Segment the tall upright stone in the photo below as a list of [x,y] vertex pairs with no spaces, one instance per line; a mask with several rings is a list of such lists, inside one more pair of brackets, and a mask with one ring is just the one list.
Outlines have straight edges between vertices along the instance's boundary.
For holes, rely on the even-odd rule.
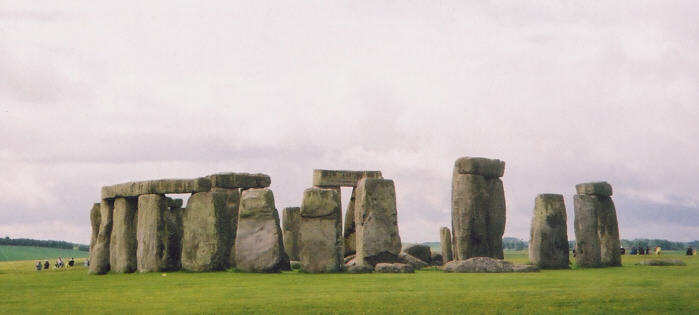
[[234,219],[238,214],[240,199],[240,193],[238,189],[218,188],[213,188],[209,191],[194,193],[190,197],[183,215],[183,227],[181,268],[192,271],[209,271],[224,270],[230,266],[236,220]]
[[504,174],[505,162],[495,159],[464,157],[456,160],[453,173],[452,190],[452,228],[455,260],[463,260],[473,257],[490,257],[503,259],[502,238],[504,232],[506,217],[506,211],[503,184],[499,178]]
[[282,224],[284,247],[286,253],[290,260],[297,261],[299,260],[299,234],[301,217],[300,216],[300,207],[288,207],[283,209],[283,219]]
[[137,208],[138,200],[135,198],[128,198],[120,197],[114,199],[113,222],[110,244],[110,268],[111,272],[128,273],[137,271]]
[[569,245],[567,235],[566,211],[563,196],[559,194],[541,194],[536,197],[535,202],[534,213],[531,224],[529,248],[529,261],[540,268],[545,269],[556,269],[569,268]]
[[401,250],[401,241],[398,228],[395,188],[393,180],[364,178],[358,182],[356,189],[355,212],[356,240],[356,260],[361,264],[365,263],[374,266],[378,263],[395,263],[400,261],[398,257]]
[[582,267],[615,266],[621,266],[620,242],[617,217],[615,207],[611,197],[613,192],[611,185],[605,182],[593,182],[575,185],[578,194],[574,196],[575,208],[576,257],[576,263]]
[[350,200],[347,207],[345,214],[343,233],[344,243],[344,256],[348,256],[356,254],[356,235],[355,212],[356,189],[357,188],[353,187]]
[[442,253],[443,261],[444,265],[448,262],[453,260],[452,243],[452,236],[451,232],[448,227],[440,227],[440,241]]
[[181,207],[181,202],[178,207],[171,204],[165,216],[167,235],[164,258],[164,265],[171,270],[180,270],[182,265],[181,263],[183,230],[183,217],[185,209]]
[[277,272],[288,266],[288,259],[284,251],[284,247],[278,212],[275,207],[273,192],[267,188],[256,188],[243,191],[241,195],[239,216],[237,230],[237,236],[235,244],[235,263],[238,270],[249,272]]
[[92,261],[93,250],[95,246],[99,232],[100,225],[101,221],[100,216],[100,203],[94,203],[92,207],[90,212],[91,232],[91,237],[89,251],[90,249],[89,260]]
[[167,211],[169,210],[166,197],[160,194],[143,194],[138,197],[137,234],[137,240],[138,244],[137,251],[137,268],[139,272],[146,272],[161,271],[167,269],[164,263],[167,238],[167,225],[166,221]]
[[114,202],[110,199],[104,199],[100,204],[100,221],[99,232],[95,242],[94,249],[91,249],[91,256],[89,270],[89,274],[106,274],[110,269],[110,244],[113,221],[112,221]]
[[309,188],[304,191],[303,201],[300,212],[301,216],[300,240],[300,254],[301,270],[309,273],[338,272],[342,270],[343,262],[343,244],[341,220],[341,205],[339,189],[329,188]]

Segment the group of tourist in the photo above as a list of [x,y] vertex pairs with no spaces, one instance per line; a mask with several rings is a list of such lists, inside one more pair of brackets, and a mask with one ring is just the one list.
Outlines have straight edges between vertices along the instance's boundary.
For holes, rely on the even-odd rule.
[[[49,261],[47,260],[43,263],[43,265],[41,261],[36,261],[35,267],[37,271],[41,271],[43,269],[49,269],[50,265]],[[65,264],[62,258],[63,257],[58,257],[58,258],[54,264],[54,268],[57,269],[64,268]],[[69,267],[73,267],[75,265],[75,261],[73,257],[71,257],[67,264]],[[88,262],[87,259],[85,263],[87,267]]]

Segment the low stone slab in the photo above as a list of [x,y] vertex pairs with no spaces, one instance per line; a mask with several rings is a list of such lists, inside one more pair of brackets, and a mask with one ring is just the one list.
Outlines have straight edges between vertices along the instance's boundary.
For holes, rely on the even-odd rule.
[[409,265],[415,269],[418,270],[426,267],[430,265],[429,264],[420,259],[408,254],[404,252],[401,252],[398,257],[402,262]]
[[258,173],[254,174],[246,173],[218,173],[207,176],[207,178],[211,180],[212,187],[225,188],[240,188],[244,189],[269,187],[271,184],[271,179],[269,175]]
[[115,185],[102,187],[101,192],[102,199],[112,199],[116,197],[136,197],[145,194],[167,194],[188,193],[203,192],[211,190],[211,181],[206,178],[197,178],[195,179],[164,179],[123,183]]
[[346,266],[346,272],[349,273],[353,274],[370,273],[374,271],[374,267],[370,265],[358,265]]
[[371,178],[383,178],[380,171],[358,171],[336,170],[325,170],[315,169],[313,172],[313,185],[319,187],[337,187],[342,186],[355,187],[360,179],[364,177]]
[[452,272],[457,273],[494,273],[517,272],[536,272],[540,270],[534,266],[518,264],[488,257],[475,257],[466,260],[454,261],[449,262],[443,267],[443,271],[450,273]]
[[595,182],[576,184],[576,190],[577,194],[592,195],[605,196],[607,197],[612,196],[613,191],[611,185],[606,182],[602,181],[603,182]]
[[379,273],[414,273],[414,271],[413,267],[407,264],[397,263],[378,263],[375,267],[375,271]]
[[635,265],[661,266],[685,266],[686,264],[684,261],[676,259],[662,259],[664,260],[656,259],[653,259],[649,260],[642,260]]
[[505,166],[505,162],[497,159],[491,159],[479,157],[463,157],[455,160],[455,170],[461,174],[470,174],[479,175],[490,178],[502,177],[504,174]]
[[431,255],[431,260],[430,265],[433,266],[442,266],[444,263],[442,254],[436,253],[437,252],[432,252]]
[[405,247],[402,251],[406,253],[423,261],[428,264],[431,262],[431,250],[429,246],[420,244],[414,244]]

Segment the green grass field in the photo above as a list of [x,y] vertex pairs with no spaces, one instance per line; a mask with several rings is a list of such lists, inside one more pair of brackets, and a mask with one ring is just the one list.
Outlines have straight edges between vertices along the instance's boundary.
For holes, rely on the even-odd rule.
[[84,258],[88,256],[88,252],[84,251],[73,250],[42,247],[22,246],[0,245],[0,261],[34,260],[48,260],[52,261],[60,257],[64,257]]
[[[418,313],[427,314],[482,313],[505,314],[532,313],[614,314],[623,313],[650,314],[699,314],[699,257],[671,253],[660,258],[682,258],[688,265],[660,267],[633,265],[646,256],[623,256],[624,267],[593,269],[556,270],[522,274],[448,274],[437,270],[419,271],[414,274],[303,274],[295,271],[278,274],[250,274],[231,271],[210,273],[188,273],[184,272],[135,274],[110,274],[102,276],[88,276],[83,266],[36,272],[31,261],[0,262],[0,313],[9,314],[32,313],[162,313],[260,313]],[[522,263],[527,261],[526,252],[506,252],[506,259]]]

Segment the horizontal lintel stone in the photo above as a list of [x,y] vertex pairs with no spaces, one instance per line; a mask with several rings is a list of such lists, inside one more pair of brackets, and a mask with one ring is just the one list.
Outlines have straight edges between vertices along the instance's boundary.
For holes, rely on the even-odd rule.
[[319,187],[335,187],[342,186],[355,187],[360,179],[364,177],[378,179],[383,179],[381,171],[359,171],[337,170],[327,170],[315,169],[313,172],[313,185]]
[[479,175],[490,178],[502,177],[504,174],[505,166],[505,162],[498,159],[491,159],[480,157],[463,157],[455,160],[455,171],[461,174],[470,174]]
[[110,186],[104,186],[101,190],[101,199],[112,199],[118,197],[136,197],[145,194],[167,194],[190,193],[210,191],[211,187],[211,181],[206,178],[197,178],[193,179],[164,179],[143,181],[122,183]]
[[612,186],[606,182],[602,181],[603,182],[594,182],[577,184],[576,187],[577,194],[586,195],[593,195],[604,196],[608,197],[612,195],[613,191],[612,190]]
[[254,174],[246,173],[218,173],[207,176],[211,181],[212,187],[236,189],[237,188],[247,189],[254,188],[264,188],[269,187],[271,183],[271,179],[269,175],[258,173]]

